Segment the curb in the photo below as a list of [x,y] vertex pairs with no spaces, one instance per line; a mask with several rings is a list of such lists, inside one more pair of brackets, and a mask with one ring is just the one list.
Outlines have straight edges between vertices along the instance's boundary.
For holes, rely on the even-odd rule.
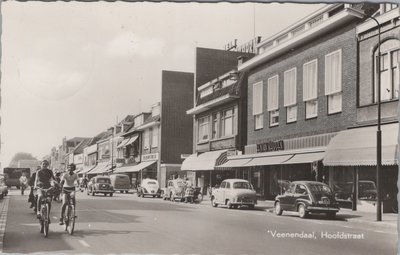
[[2,202],[0,205],[0,254],[3,253],[3,244],[6,226],[7,219],[7,215],[9,203],[9,195],[5,197],[4,197]]

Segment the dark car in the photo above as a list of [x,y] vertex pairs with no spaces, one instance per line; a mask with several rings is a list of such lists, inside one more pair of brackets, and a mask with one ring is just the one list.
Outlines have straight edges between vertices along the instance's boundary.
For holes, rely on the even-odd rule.
[[91,178],[88,184],[87,192],[88,196],[90,193],[93,197],[96,193],[103,193],[105,197],[108,193],[111,196],[113,196],[114,191],[115,192],[113,187],[111,184],[111,180],[109,176],[96,176],[92,178]]
[[[377,189],[375,183],[375,182],[367,180],[360,180],[358,183],[358,199],[366,200],[370,200],[372,201],[376,200],[377,194]],[[353,186],[353,182],[343,182],[341,183],[336,183],[334,187],[334,191],[336,195],[336,199],[346,200],[351,201],[353,200],[353,193],[354,191]]]
[[330,187],[324,183],[312,181],[297,181],[290,183],[288,188],[284,194],[278,195],[275,199],[275,212],[277,215],[281,215],[283,211],[297,211],[300,217],[304,218],[310,213],[326,213],[329,217],[334,218],[339,210],[338,204]]
[[0,198],[1,198],[5,197],[8,193],[8,187],[6,185],[5,180],[5,176],[1,174],[0,175]]

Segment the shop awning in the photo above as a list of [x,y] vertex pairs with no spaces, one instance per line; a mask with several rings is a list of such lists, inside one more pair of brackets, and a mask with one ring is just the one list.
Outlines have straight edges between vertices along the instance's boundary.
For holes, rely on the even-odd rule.
[[89,172],[97,166],[93,166],[92,167],[84,168],[81,172],[80,170],[79,174],[84,174]]
[[124,139],[117,147],[117,148],[121,148],[133,143],[134,142],[137,140],[138,136],[139,135],[134,135],[136,136],[133,136],[129,138]]
[[235,159],[229,160],[225,163],[221,165],[215,167],[218,169],[219,168],[231,168],[244,167],[246,164],[247,163],[251,161],[251,159],[247,158],[245,159]]
[[315,161],[320,161],[324,156],[325,151],[327,147],[316,147],[312,148],[307,148],[292,150],[286,150],[251,154],[232,156],[228,157],[228,161],[226,163],[216,167],[221,169],[225,167],[229,168],[242,167],[262,166],[273,165],[290,164],[294,164],[311,163]]
[[282,155],[263,157],[258,157],[254,158],[249,162],[245,165],[245,167],[254,166],[276,165],[278,165],[285,161],[286,161],[292,157],[294,155],[290,154],[288,155]]
[[126,166],[115,168],[117,169],[113,172],[116,173],[127,173],[138,172],[147,167],[148,167],[153,164],[157,162],[158,161],[144,161],[146,162],[142,162],[136,165],[130,166]]
[[[351,129],[342,131],[331,140],[327,148],[323,163],[326,166],[372,166],[376,165],[377,149],[376,140],[377,126],[367,127]],[[382,165],[398,165],[397,152],[398,154],[398,123],[395,123],[381,126],[382,134]]]
[[311,163],[313,162],[322,160],[324,158],[325,152],[316,152],[312,153],[305,153],[293,154],[295,155],[286,161],[281,163],[282,164],[298,164]]
[[131,144],[137,140],[138,136],[139,135],[134,135],[136,136],[132,136],[129,140],[124,146],[130,145]]
[[93,168],[90,172],[89,170],[88,174],[99,174],[107,172],[108,168],[108,166],[109,162],[105,162],[101,163],[98,163],[95,168]]
[[216,166],[222,165],[222,164],[227,162],[227,150],[219,150],[215,151],[212,151],[206,152],[199,154],[193,154],[191,155],[183,161],[181,168],[181,170],[197,171],[206,170],[212,170],[216,169]]
[[131,138],[126,138],[128,139],[124,139],[117,147],[117,148],[121,148],[125,146],[126,144],[130,139]]

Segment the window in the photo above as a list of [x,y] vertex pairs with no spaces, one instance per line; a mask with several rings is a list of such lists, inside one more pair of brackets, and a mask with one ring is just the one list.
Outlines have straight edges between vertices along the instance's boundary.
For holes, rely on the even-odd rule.
[[318,85],[318,80],[317,59],[309,62],[303,65],[303,100],[305,103],[306,119],[312,118],[317,116],[318,103],[317,99]]
[[226,110],[222,112],[222,136],[229,136],[234,134],[234,129],[233,131],[234,125],[234,109],[232,108],[233,109]]
[[209,139],[209,116],[205,116],[207,117],[200,118],[199,120],[198,135],[199,133],[198,140],[199,141],[205,141]]
[[263,127],[263,109],[262,105],[263,101],[263,83],[261,82],[257,82],[259,83],[253,84],[253,114],[254,118],[255,130],[264,128]]
[[296,72],[297,70],[298,69],[294,68],[285,72],[284,73],[284,106],[286,107],[287,113],[287,123],[295,122],[297,119],[297,105],[296,76]]
[[325,94],[328,99],[328,114],[336,113],[342,111],[342,63],[341,50],[338,50],[329,54],[325,56]]
[[144,136],[143,140],[144,138],[144,148],[147,149],[148,149],[150,145],[149,140],[149,130],[145,130],[143,136]]
[[152,132],[152,147],[158,147],[159,131],[158,126],[154,126]]
[[219,136],[219,113],[214,113],[212,116],[212,138],[218,138]]
[[278,95],[279,97],[278,84],[278,75],[275,76],[270,78],[269,77],[268,82],[267,109],[269,113],[270,119],[269,117],[270,125],[271,126],[275,126],[279,125],[279,100]]
[[[381,81],[381,101],[387,101],[399,98],[399,57],[400,41],[395,39],[391,39],[384,42],[380,45],[381,53],[380,73]],[[378,93],[377,86],[378,79],[376,77],[374,92],[375,96],[374,100],[377,102]],[[378,52],[378,48],[374,54],[376,61]],[[374,64],[378,65],[377,60]]]
[[200,97],[202,98],[213,93],[213,88],[214,87],[210,86],[205,89],[201,91],[200,92]]

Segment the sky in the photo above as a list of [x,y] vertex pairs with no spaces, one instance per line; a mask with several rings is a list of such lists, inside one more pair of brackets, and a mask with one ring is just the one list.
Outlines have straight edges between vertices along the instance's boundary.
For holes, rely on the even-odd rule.
[[1,144],[0,158],[2,167],[6,167],[16,152],[28,152],[39,159],[50,153],[51,148],[60,145],[63,137],[92,137],[105,130],[129,114],[135,114],[150,110],[150,106],[161,100],[161,70],[195,72],[195,47],[223,49],[225,45],[237,38],[239,45],[246,43],[256,36],[269,37],[323,6],[322,4],[233,3],[187,3],[67,2],[19,2],[7,1],[1,3],[2,26],[1,39]]

